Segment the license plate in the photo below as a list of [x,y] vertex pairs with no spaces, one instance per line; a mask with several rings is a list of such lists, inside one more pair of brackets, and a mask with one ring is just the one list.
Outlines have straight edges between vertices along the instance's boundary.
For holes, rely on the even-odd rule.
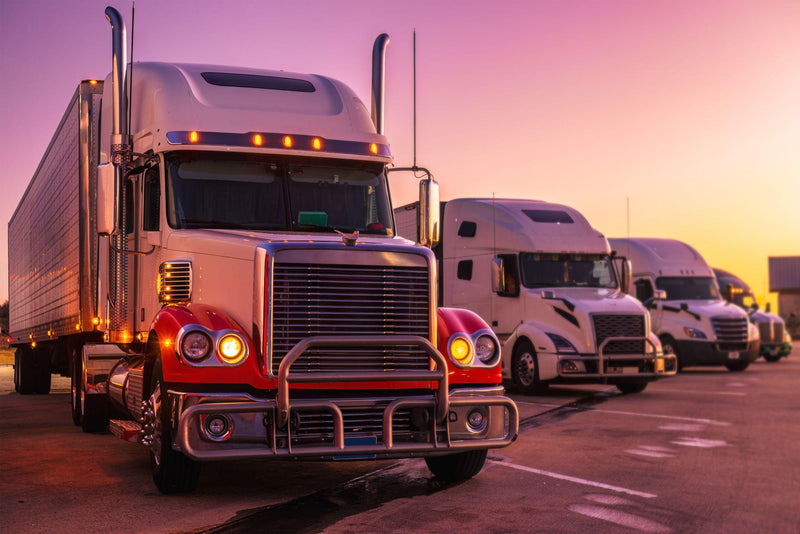
[[773,348],[769,349],[769,355],[772,356],[776,356],[778,355],[778,351],[776,348]]
[[738,360],[740,357],[740,353],[738,352],[729,352],[728,355],[728,359],[733,360]]
[[[357,437],[345,437],[345,447],[359,445],[373,445],[377,444],[377,436],[359,436]],[[373,454],[359,454],[357,455],[347,455],[335,456],[333,460],[346,460],[369,459],[373,459],[377,456]]]
[[638,367],[607,367],[607,374],[638,374],[639,372]]

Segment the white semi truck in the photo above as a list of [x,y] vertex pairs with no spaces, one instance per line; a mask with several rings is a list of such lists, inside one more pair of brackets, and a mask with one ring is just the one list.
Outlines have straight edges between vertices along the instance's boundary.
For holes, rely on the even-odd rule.
[[760,338],[760,348],[759,353],[766,361],[774,363],[785,357],[789,356],[792,350],[791,337],[786,328],[785,321],[779,316],[772,313],[768,302],[764,310],[760,309],[758,302],[752,290],[746,282],[737,276],[723,269],[713,268],[714,273],[723,296],[726,300],[735,304],[747,312],[750,322],[758,326]]
[[678,240],[651,238],[613,238],[608,240],[614,250],[630,259],[633,270],[632,292],[650,309],[654,331],[659,337],[665,352],[676,354],[680,368],[703,365],[723,365],[732,371],[743,371],[758,357],[760,340],[758,328],[749,322],[746,311],[723,300],[713,272],[702,256],[692,247]]
[[[485,318],[502,342],[503,375],[525,393],[542,392],[550,383],[610,383],[625,393],[642,392],[649,381],[676,374],[675,357],[663,355],[658,338],[652,334],[648,310],[623,291],[629,274],[627,261],[619,257],[615,268],[607,240],[577,210],[564,205],[532,200],[477,198],[461,198],[442,203],[442,243],[433,249],[440,261],[440,301],[443,305],[468,308]],[[415,203],[394,210],[399,234],[413,239],[419,226],[419,205]]]
[[[112,72],[105,81],[81,82],[9,225],[10,332],[16,351],[14,384],[19,393],[49,393],[51,371],[72,376],[72,417],[86,431],[108,428],[119,437],[148,446],[154,482],[165,493],[189,491],[197,485],[200,461],[246,458],[323,460],[422,457],[436,476],[451,480],[470,478],[482,468],[489,448],[508,446],[516,437],[519,413],[502,388],[499,342],[486,324],[471,311],[438,307],[436,299],[436,262],[432,251],[395,236],[386,170],[392,160],[383,130],[384,55],[389,36],[381,35],[373,47],[372,115],[347,85],[325,76],[218,66],[157,63],[126,63],[124,22],[116,9],[106,8],[113,44]],[[438,211],[437,185],[428,179],[420,185],[431,216],[425,226],[431,240]]]

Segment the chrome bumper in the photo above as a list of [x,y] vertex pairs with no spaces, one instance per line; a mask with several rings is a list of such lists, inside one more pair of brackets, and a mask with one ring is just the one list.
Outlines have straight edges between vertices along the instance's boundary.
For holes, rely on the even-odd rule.
[[[565,379],[572,378],[624,379],[643,378],[655,378],[673,376],[677,373],[677,358],[674,354],[657,355],[655,344],[647,337],[608,337],[600,344],[597,355],[588,356],[580,355],[559,354],[557,365],[558,376]],[[643,354],[619,354],[607,355],[603,352],[607,344],[614,341],[643,341],[651,346],[652,350]],[[577,366],[583,365],[585,371],[585,363],[590,362],[597,363],[597,372],[574,372],[564,371],[565,362],[572,362]],[[653,371],[642,371],[641,366],[652,367]],[[625,365],[615,366],[614,362],[625,362]],[[635,372],[629,372],[628,369],[635,369]],[[635,362],[638,368],[631,363]]]

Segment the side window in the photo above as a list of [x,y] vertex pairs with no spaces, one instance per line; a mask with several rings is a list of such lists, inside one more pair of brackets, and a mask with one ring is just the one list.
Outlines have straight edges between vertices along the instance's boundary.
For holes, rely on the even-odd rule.
[[516,255],[512,254],[502,254],[497,256],[503,263],[503,268],[501,274],[503,282],[503,290],[496,293],[500,296],[505,297],[517,297],[520,292],[520,282],[518,265]]
[[475,222],[469,221],[463,221],[459,227],[458,236],[463,237],[475,237],[476,233],[477,226]]
[[159,231],[160,197],[160,187],[158,167],[153,167],[147,171],[144,178],[143,213],[143,231]]
[[118,226],[126,234],[130,234],[134,232],[135,228],[134,222],[134,202],[135,190],[134,181],[130,179],[125,179],[125,190],[124,213],[119,213]]
[[653,296],[653,288],[650,280],[646,279],[640,279],[635,282],[635,294],[637,299],[643,302]]
[[458,262],[457,269],[457,278],[461,280],[472,280],[473,260],[463,260]]

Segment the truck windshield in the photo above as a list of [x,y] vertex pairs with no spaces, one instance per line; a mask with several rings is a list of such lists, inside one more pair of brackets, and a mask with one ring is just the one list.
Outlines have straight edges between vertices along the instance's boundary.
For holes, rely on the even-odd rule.
[[520,253],[520,261],[523,286],[531,288],[566,287],[583,287],[616,288],[617,282],[608,256],[597,254],[560,254]]
[[357,231],[371,234],[392,235],[390,206],[383,165],[378,163],[317,159],[293,159],[244,154],[192,153],[180,152],[167,157],[168,222],[172,228],[222,228],[262,230],[319,231]]
[[717,285],[712,277],[661,277],[656,279],[656,287],[666,291],[668,300],[718,300],[720,297]]

